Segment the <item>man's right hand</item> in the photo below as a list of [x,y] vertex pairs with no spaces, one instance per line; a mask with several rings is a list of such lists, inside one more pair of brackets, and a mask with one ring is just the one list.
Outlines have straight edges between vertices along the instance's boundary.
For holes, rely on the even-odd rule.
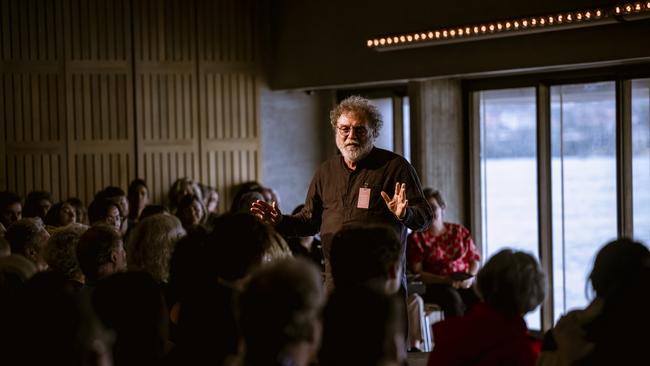
[[276,207],[276,203],[274,202],[270,206],[266,201],[257,200],[251,204],[250,212],[263,222],[271,225],[275,225],[281,221],[282,217],[280,210]]

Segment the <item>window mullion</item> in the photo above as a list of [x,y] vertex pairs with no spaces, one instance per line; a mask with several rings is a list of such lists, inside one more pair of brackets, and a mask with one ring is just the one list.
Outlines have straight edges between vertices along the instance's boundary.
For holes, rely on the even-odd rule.
[[631,81],[627,80],[618,80],[616,84],[616,110],[617,114],[616,118],[617,168],[617,191],[618,237],[633,237],[633,189],[632,156],[633,152],[632,148],[631,95]]
[[551,150],[551,144],[550,91],[547,85],[539,84],[536,89],[537,129],[537,165],[538,187],[538,236],[540,263],[547,275],[548,289],[546,298],[542,305],[542,330],[548,330],[553,326],[554,314],[553,289],[552,220],[552,190],[551,163],[552,159]]

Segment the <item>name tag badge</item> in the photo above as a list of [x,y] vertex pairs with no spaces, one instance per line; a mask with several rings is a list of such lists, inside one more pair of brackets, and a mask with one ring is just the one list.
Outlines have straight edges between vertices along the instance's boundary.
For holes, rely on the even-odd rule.
[[368,209],[369,207],[371,189],[369,188],[360,188],[358,198],[357,208]]

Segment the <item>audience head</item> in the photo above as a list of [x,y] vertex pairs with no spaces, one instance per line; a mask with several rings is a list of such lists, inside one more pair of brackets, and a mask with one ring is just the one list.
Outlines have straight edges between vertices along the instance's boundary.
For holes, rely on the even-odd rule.
[[180,201],[177,206],[176,215],[180,220],[184,228],[187,230],[194,228],[204,223],[206,219],[206,210],[199,196],[193,195],[185,195]]
[[172,212],[175,212],[181,200],[184,196],[189,195],[196,195],[202,203],[203,199],[201,194],[201,190],[198,184],[192,180],[186,177],[184,177],[176,180],[171,187],[168,194],[169,204]]
[[121,272],[126,270],[126,255],[121,237],[115,228],[105,225],[97,225],[91,227],[80,237],[76,251],[78,262],[87,282],[93,282],[117,272]]
[[397,292],[401,283],[402,274],[401,257],[401,244],[394,230],[389,227],[376,225],[368,226],[355,226],[345,226],[335,234],[332,240],[330,259],[334,283],[337,288],[364,285],[376,285],[389,293]]
[[121,188],[114,186],[108,186],[99,192],[95,195],[95,199],[108,199],[114,202],[118,205],[123,220],[128,218],[129,212],[129,203],[125,192]]
[[159,286],[150,274],[142,272],[126,272],[116,274],[99,281],[92,295],[92,302],[99,318],[106,327],[113,330],[116,336],[113,348],[114,359],[116,365],[159,365],[164,353],[164,348],[168,333],[168,325],[167,321],[168,313]]
[[137,220],[145,207],[149,204],[149,191],[145,181],[141,179],[134,179],[130,184],[128,188],[128,201],[130,210],[129,213],[129,218],[132,220]]
[[0,192],[0,223],[7,229],[13,223],[22,218],[22,205],[20,197],[16,194],[12,192],[4,191],[6,192]]
[[256,200],[265,201],[265,198],[262,193],[255,191],[251,191],[241,195],[237,204],[233,206],[234,211],[231,213],[249,213],[250,215],[250,210],[251,206]]
[[27,195],[23,209],[22,216],[25,217],[39,217],[43,220],[45,220],[46,215],[52,205],[52,201],[51,194],[46,191],[32,191]]
[[592,271],[589,277],[593,288],[597,296],[606,299],[614,299],[631,290],[638,289],[639,280],[647,277],[650,270],[650,252],[646,246],[639,242],[626,238],[621,238],[608,243],[600,249],[595,259]]
[[158,283],[167,282],[169,275],[170,260],[176,244],[186,233],[178,218],[170,215],[165,215],[160,214],[148,217],[141,221],[130,234],[128,244],[128,266],[130,270],[136,270],[148,272]]
[[115,228],[119,233],[121,228],[121,219],[122,215],[118,204],[109,199],[101,198],[93,200],[88,208],[88,216],[91,225],[101,224],[111,226]]
[[142,220],[150,216],[151,216],[159,214],[164,214],[169,215],[170,213],[168,209],[163,205],[147,205],[142,211],[139,217],[139,220]]
[[207,241],[208,257],[216,262],[214,267],[219,271],[215,274],[228,281],[235,281],[243,279],[256,267],[261,265],[264,255],[271,245],[274,234],[273,229],[257,220],[252,214],[224,214],[215,220],[215,227]]
[[491,305],[507,316],[521,316],[535,309],[544,300],[546,289],[546,281],[544,273],[536,259],[528,253],[507,249],[503,249],[492,256],[478,273],[476,282],[478,293],[482,300]]
[[76,222],[86,225],[89,225],[88,213],[86,208],[80,199],[75,197],[71,197],[66,201],[75,209]]
[[53,272],[42,272],[35,275],[25,283],[16,303],[16,312],[9,321],[9,328],[14,332],[10,345],[3,344],[3,355],[9,352],[14,353],[19,360],[16,364],[27,365],[41,365],[45,364],[68,365],[79,364],[77,344],[81,320],[80,313],[73,289],[61,274]]
[[433,217],[434,221],[438,220],[442,222],[443,213],[446,207],[446,203],[441,195],[440,191],[429,188],[425,188],[423,191],[424,196],[427,201],[431,206],[433,211]]
[[50,235],[46,230],[40,218],[25,218],[17,221],[10,226],[6,234],[5,238],[10,244],[12,253],[23,255],[34,263],[39,271],[45,270],[48,266],[43,255]]
[[59,227],[68,225],[76,222],[76,211],[74,207],[68,202],[59,202],[51,207],[47,214],[45,218],[45,224],[49,226]]
[[404,303],[401,298],[370,287],[360,287],[355,289],[346,289],[336,288],[329,298],[323,314],[323,336],[319,360],[319,364],[324,366],[345,365],[406,365]]
[[67,280],[75,280],[82,283],[84,282],[84,277],[77,259],[76,250],[79,239],[88,228],[87,226],[80,224],[72,224],[53,231],[45,251],[45,258],[51,271],[61,273]]
[[[303,260],[288,259],[277,261],[261,268],[254,273],[240,297],[240,322],[242,334],[246,348],[245,358],[249,364],[271,364],[281,360],[286,360],[293,364],[307,364],[315,354],[320,342],[321,326],[320,315],[325,299],[319,272],[313,264]],[[308,345],[306,353],[297,359],[291,360],[287,351],[300,344]]]

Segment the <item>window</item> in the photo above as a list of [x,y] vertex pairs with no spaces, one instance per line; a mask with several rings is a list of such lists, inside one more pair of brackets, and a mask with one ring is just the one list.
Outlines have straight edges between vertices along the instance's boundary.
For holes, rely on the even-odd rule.
[[638,239],[648,243],[650,242],[650,111],[650,79],[632,80],[632,90],[631,101],[632,109],[631,120],[632,124],[633,188],[633,214],[634,236]]
[[603,244],[617,237],[616,144],[616,98],[614,82],[557,86],[551,87],[551,112],[552,194],[553,232],[554,314],[556,322],[561,315],[572,309],[586,307],[588,300],[585,295],[586,281],[592,266],[594,256]]
[[[480,136],[481,140],[480,157],[481,180],[482,254],[483,262],[503,248],[509,248],[526,251],[538,258],[538,238],[536,156],[536,109],[535,88],[525,88],[480,92]],[[538,310],[526,316],[528,325],[531,329],[541,329],[540,314]]]
[[[472,126],[478,130],[470,142],[479,146],[478,153],[473,153],[474,187],[480,189],[474,208],[480,232],[479,238],[484,260],[503,247],[525,250],[537,256],[547,272],[552,272],[553,283],[549,283],[552,296],[544,310],[545,323],[541,325],[539,313],[527,316],[530,329],[550,328],[565,312],[586,306],[590,300],[587,281],[596,253],[607,242],[632,230],[637,239],[650,243],[650,78],[555,85],[546,81],[529,87],[492,90],[486,88],[470,93]],[[627,145],[625,131],[631,131],[631,147]]]

